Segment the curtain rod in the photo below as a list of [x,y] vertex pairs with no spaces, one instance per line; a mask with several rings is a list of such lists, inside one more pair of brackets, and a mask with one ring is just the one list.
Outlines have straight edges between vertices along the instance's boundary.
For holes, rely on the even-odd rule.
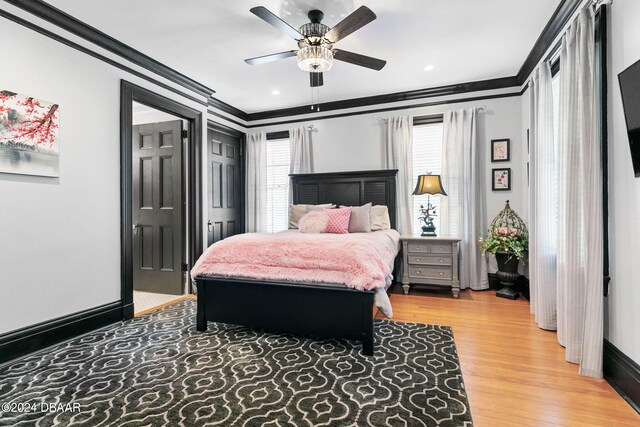
[[318,132],[318,128],[315,128],[313,124],[312,124],[307,127],[307,128],[309,132],[316,133]]
[[[559,41],[554,45],[545,59],[545,61],[550,62],[551,66],[560,56],[560,51],[562,36]],[[589,4],[584,7],[590,6],[594,7],[596,10],[603,5],[613,4],[613,0],[591,0],[590,4]]]
[[[479,111],[486,111],[487,109],[487,107],[484,103],[483,105],[476,107],[475,108]],[[384,121],[388,119],[388,116],[387,118],[383,117],[377,117],[377,120],[380,121]],[[440,114],[436,114],[436,116],[441,116],[442,114],[441,112]]]
[[613,2],[613,0],[592,0],[591,3],[596,9],[600,6],[604,4],[612,4]]

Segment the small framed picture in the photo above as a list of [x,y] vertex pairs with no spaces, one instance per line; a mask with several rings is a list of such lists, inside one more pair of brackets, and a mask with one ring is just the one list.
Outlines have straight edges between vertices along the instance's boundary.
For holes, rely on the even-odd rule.
[[498,139],[491,141],[491,162],[505,162],[510,160],[510,139]]
[[502,168],[500,169],[492,169],[492,191],[511,191],[511,168]]

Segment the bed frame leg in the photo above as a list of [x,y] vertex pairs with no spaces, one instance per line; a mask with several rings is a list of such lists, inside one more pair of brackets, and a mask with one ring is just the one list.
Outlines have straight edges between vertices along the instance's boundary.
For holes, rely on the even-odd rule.
[[369,356],[373,356],[374,350],[374,346],[373,337],[366,337],[362,342],[363,346],[363,350],[362,351],[364,355]]
[[196,327],[197,331],[203,332],[208,330],[207,329],[206,308],[205,285],[203,281],[197,281],[197,306]]
[[371,295],[370,301],[368,301],[362,305],[362,320],[363,330],[362,351],[364,355],[369,356],[373,356],[374,350],[374,321],[372,312],[373,302],[373,295]]

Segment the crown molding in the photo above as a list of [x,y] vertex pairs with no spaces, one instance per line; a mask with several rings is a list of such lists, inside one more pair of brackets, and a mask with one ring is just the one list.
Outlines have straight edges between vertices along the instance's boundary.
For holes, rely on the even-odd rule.
[[210,97],[208,100],[208,105],[212,107],[216,108],[240,119],[246,121],[248,120],[248,114],[245,112],[237,108],[214,97]]
[[[328,102],[319,104],[319,110],[324,112],[354,108],[399,102],[467,93],[471,92],[501,89],[519,86],[515,77],[502,78],[472,82],[408,91]],[[295,107],[247,114],[247,121],[251,122],[254,121],[310,114],[309,105]]]
[[158,61],[127,45],[72,16],[40,0],[3,0],[6,2],[24,10],[90,42],[156,74],[176,83],[205,97],[209,97],[215,91]]
[[458,103],[479,101],[484,100],[505,98],[521,96],[523,92],[518,91],[489,95],[470,97],[458,98],[436,101],[389,107],[339,113],[333,114],[308,117],[301,117],[288,120],[255,124],[251,123],[245,126],[248,129],[261,127],[291,124],[309,121],[317,121],[321,120],[368,114],[380,113],[410,109]]

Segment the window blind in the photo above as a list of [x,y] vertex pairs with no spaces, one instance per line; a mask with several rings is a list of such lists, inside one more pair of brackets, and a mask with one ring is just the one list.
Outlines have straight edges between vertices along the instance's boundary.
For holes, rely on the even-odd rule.
[[[412,186],[416,183],[419,175],[429,173],[440,175],[441,173],[443,134],[443,123],[431,123],[433,124],[418,125],[413,127],[413,177]],[[427,206],[428,198],[426,194],[419,196],[413,196],[414,234],[419,236],[422,232],[421,227],[422,223],[418,221],[420,205]],[[437,234],[440,228],[440,196],[431,196],[430,199],[432,205],[436,207],[436,216],[434,220]]]
[[266,187],[267,191],[267,232],[276,232],[288,229],[289,184],[290,158],[290,143],[288,139],[282,139],[268,140],[266,145],[267,149]]

